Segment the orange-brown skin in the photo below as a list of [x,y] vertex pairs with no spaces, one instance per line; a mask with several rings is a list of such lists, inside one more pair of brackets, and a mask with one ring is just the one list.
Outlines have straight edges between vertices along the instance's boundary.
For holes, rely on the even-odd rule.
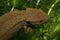
[[27,25],[26,22],[30,22],[32,24],[37,24],[41,23],[39,24],[46,22],[49,18],[47,14],[40,9],[31,8],[27,8],[26,10],[21,11],[16,9],[12,12],[7,13],[4,15],[0,17],[0,40],[7,40],[11,37],[12,37],[13,34],[21,28]]

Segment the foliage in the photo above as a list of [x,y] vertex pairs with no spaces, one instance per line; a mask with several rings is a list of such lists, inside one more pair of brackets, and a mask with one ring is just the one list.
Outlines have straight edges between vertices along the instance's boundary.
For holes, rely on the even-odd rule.
[[10,39],[13,40],[20,40],[18,39],[23,40],[60,40],[59,36],[60,38],[60,0],[52,0],[54,1],[50,0],[0,0],[0,16],[6,13],[7,12],[13,11],[14,9],[18,9],[23,10],[25,8],[29,7],[38,8],[43,10],[48,14],[50,18],[48,22],[40,25],[35,25],[33,30],[35,30],[35,32],[33,32],[28,35],[25,34],[23,30],[22,32],[21,30],[17,32],[15,36]]

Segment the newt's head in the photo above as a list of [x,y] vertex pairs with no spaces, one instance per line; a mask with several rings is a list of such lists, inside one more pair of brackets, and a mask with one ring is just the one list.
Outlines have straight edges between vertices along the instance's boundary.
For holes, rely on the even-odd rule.
[[27,8],[26,11],[26,13],[27,17],[26,15],[27,20],[26,21],[31,23],[34,24],[40,24],[45,22],[48,21],[49,17],[45,12],[40,9],[31,8]]
[[27,25],[26,26],[28,27],[24,27],[25,31],[26,34],[27,32],[27,34],[33,31],[32,27],[33,28],[32,26],[35,24],[41,24],[46,22],[47,20],[48,22],[49,17],[45,12],[40,9],[31,8],[27,8],[26,10],[26,14],[25,18],[26,16],[26,21]]

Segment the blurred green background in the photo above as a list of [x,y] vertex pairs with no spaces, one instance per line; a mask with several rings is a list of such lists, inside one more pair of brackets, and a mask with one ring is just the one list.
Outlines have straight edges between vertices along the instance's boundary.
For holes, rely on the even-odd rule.
[[49,21],[43,24],[39,25],[35,25],[33,29],[34,30],[36,31],[34,32],[33,32],[27,35],[28,34],[25,34],[23,29],[22,29],[15,34],[10,40],[60,40],[60,0],[0,0],[0,16],[4,15],[5,13],[13,11],[15,9],[23,10],[24,9],[28,7],[41,9],[46,12],[49,16],[50,17]]

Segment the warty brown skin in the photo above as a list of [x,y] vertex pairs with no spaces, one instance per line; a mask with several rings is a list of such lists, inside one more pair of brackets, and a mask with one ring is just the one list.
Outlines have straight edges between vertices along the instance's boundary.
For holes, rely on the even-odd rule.
[[13,12],[6,13],[6,14],[0,17],[0,40],[7,40],[11,37],[12,37],[13,34],[18,31],[18,30],[24,26],[26,26],[26,22],[30,22],[32,24],[37,24],[41,23],[39,24],[46,22],[49,18],[47,14],[41,10],[39,9],[31,8],[27,8],[27,9],[22,11],[18,10],[15,9]]

